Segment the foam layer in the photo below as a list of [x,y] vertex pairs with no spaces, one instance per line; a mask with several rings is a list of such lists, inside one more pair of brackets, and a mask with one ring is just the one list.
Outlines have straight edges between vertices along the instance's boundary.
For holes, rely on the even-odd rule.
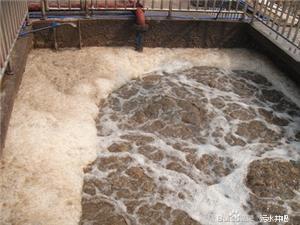
[[[96,160],[85,169],[82,203],[83,209],[81,224],[123,225],[132,224],[178,225],[221,224],[232,215],[237,217],[228,224],[255,224],[254,219],[248,213],[258,217],[262,214],[283,215],[289,207],[288,215],[292,224],[297,224],[297,194],[293,193],[300,188],[300,168],[295,160],[299,159],[300,153],[300,109],[280,92],[265,78],[259,74],[243,70],[231,71],[213,67],[194,67],[189,69],[177,71],[173,73],[151,73],[140,79],[135,79],[113,92],[101,105],[97,125],[101,148]],[[279,199],[277,203],[266,201],[265,197],[271,197]],[[260,198],[253,198],[251,189],[258,193]],[[248,186],[245,185],[246,173]],[[272,210],[261,210],[269,207]],[[250,164],[252,169],[248,174]]]
[[267,59],[261,56],[243,49],[229,50],[207,49],[145,49],[144,53],[138,53],[128,48],[87,48],[80,50],[67,50],[56,52],[48,50],[34,50],[30,53],[22,84],[16,100],[11,120],[1,166],[1,210],[0,220],[7,224],[34,224],[53,225],[62,224],[66,225],[77,224],[81,213],[81,190],[83,178],[83,167],[96,158],[96,153],[99,149],[95,120],[101,98],[105,98],[111,91],[119,87],[131,79],[155,71],[161,71],[172,72],[197,66],[214,66],[229,70],[244,69],[257,72],[265,76],[280,90],[289,97],[299,106],[300,98],[296,88],[290,82],[286,81]]

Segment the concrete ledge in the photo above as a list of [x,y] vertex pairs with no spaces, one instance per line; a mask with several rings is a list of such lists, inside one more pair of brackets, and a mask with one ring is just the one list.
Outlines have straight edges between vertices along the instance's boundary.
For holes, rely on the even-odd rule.
[[248,32],[250,39],[251,37],[251,42],[250,48],[254,49],[262,54],[267,55],[281,71],[282,71],[296,83],[300,86],[300,62],[289,54],[279,46],[270,40],[260,32],[249,24],[247,30],[247,34]]
[[13,75],[4,75],[1,85],[1,102],[0,121],[1,125],[0,146],[0,157],[5,144],[5,140],[14,103],[14,101],[17,95],[19,87],[21,83],[23,74],[25,70],[26,63],[28,54],[31,48],[33,39],[32,35],[28,36],[17,40],[15,45],[12,51],[11,60],[10,59]]

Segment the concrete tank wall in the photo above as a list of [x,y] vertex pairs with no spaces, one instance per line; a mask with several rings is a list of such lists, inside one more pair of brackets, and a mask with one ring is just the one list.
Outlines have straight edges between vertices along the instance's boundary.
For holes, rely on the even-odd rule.
[[[245,47],[248,42],[248,37],[246,33],[247,26],[243,23],[235,22],[196,21],[176,20],[148,20],[149,30],[145,33],[144,42],[144,47],[159,47],[174,48],[178,47],[189,48],[197,47],[202,48],[230,48]],[[134,20],[118,20],[102,19],[100,20],[80,20],[80,26],[81,42],[82,46],[134,46],[135,35]],[[79,33],[78,29],[68,26],[57,27],[56,36],[58,47],[79,47]],[[34,46],[37,48],[46,48],[54,46],[54,30],[48,30],[34,34]],[[41,21],[34,24],[34,29],[42,27],[50,23]]]

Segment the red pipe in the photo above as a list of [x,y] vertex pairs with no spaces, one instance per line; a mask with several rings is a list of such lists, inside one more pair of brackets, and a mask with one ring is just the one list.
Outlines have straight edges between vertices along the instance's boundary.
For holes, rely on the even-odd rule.
[[[134,8],[135,6],[134,1],[132,0],[128,0],[128,2],[124,3],[116,3],[118,4],[110,3],[107,4],[103,3],[99,3],[92,5],[90,2],[87,6],[89,8],[91,8],[93,6],[96,8],[111,8],[109,9],[118,8]],[[33,2],[29,2],[29,11],[41,11],[42,7],[41,8],[41,3]],[[58,4],[55,2],[49,2],[48,4],[49,8],[58,8]],[[81,8],[81,4],[79,3],[71,3],[71,8]],[[62,8],[69,8],[69,4],[63,4],[63,3],[59,5]],[[85,6],[86,5],[82,6],[85,7]],[[137,4],[136,6],[138,6]]]

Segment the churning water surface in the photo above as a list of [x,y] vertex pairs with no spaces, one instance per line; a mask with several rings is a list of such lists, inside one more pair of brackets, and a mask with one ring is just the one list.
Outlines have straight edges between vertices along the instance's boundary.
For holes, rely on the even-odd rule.
[[1,172],[3,178],[1,182],[1,220],[6,224],[122,224],[224,224],[255,224],[261,215],[289,215],[290,225],[299,223],[299,190],[300,168],[299,164],[300,136],[300,100],[298,91],[269,61],[260,55],[243,49],[145,49],[144,53],[138,53],[128,48],[87,48],[80,50],[66,50],[55,52],[48,50],[33,50],[30,54],[23,80],[14,108],[2,161]]

